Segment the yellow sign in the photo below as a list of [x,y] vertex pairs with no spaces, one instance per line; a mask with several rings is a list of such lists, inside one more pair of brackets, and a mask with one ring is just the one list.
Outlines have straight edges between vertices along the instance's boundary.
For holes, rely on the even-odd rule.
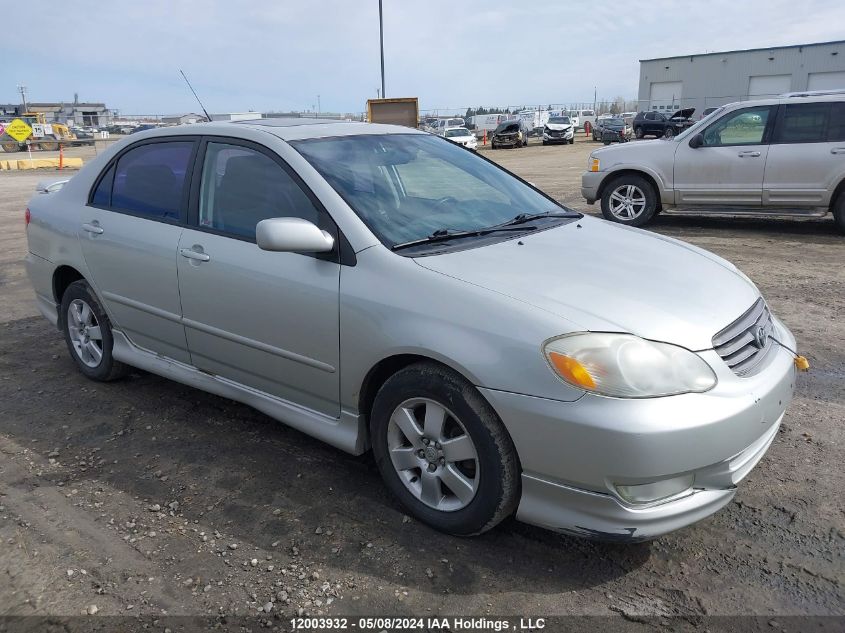
[[8,135],[19,142],[22,142],[28,138],[32,133],[32,128],[24,121],[20,119],[15,119],[6,126],[5,131]]

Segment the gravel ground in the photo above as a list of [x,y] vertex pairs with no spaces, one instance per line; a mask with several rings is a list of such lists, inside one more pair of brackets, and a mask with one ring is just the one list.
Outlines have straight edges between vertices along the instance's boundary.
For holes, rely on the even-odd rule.
[[[621,546],[561,536],[509,520],[481,538],[462,539],[441,535],[405,516],[383,487],[370,456],[350,457],[243,406],[139,371],[122,382],[105,385],[88,382],[76,371],[59,334],[37,315],[22,263],[26,248],[22,211],[37,182],[56,173],[1,172],[0,181],[0,533],[0,615],[256,615],[279,627],[292,615],[436,614],[545,616],[566,614],[622,616],[628,621],[647,616],[678,616],[692,623],[707,615],[759,614],[776,631],[781,617],[793,615],[845,615],[843,428],[845,417],[845,238],[835,233],[831,220],[725,219],[663,216],[649,229],[686,240],[732,260],[757,283],[773,308],[795,334],[814,368],[799,378],[797,393],[771,450],[741,486],[735,501],[712,518],[651,543]],[[575,145],[483,152],[564,202],[592,214],[579,194],[580,176],[593,143],[580,138]],[[79,148],[67,154],[89,156],[91,148]]]

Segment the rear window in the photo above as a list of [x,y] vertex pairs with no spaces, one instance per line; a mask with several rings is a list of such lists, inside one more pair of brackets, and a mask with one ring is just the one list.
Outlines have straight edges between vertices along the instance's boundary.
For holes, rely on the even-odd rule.
[[832,104],[828,126],[828,136],[827,140],[831,142],[838,142],[845,141],[845,102],[836,102]]
[[773,139],[774,143],[808,143],[825,141],[827,136],[827,124],[830,111],[830,103],[808,103],[806,104],[791,104],[783,106],[783,111],[776,124]]
[[130,150],[120,157],[116,165],[111,197],[111,208],[158,219],[178,219],[193,143],[189,141],[173,141],[152,143],[139,146]]

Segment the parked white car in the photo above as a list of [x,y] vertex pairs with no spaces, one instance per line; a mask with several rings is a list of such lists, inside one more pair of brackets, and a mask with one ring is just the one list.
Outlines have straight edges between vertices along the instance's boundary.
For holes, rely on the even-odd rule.
[[443,136],[453,142],[473,150],[477,150],[478,144],[476,136],[465,127],[454,127],[452,128],[448,128],[444,131]]
[[543,145],[560,142],[574,144],[574,127],[569,116],[550,116],[543,129]]

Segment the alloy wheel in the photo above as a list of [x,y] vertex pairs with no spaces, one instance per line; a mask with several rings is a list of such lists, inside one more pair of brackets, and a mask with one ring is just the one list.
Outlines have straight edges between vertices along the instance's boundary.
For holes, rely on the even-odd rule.
[[100,325],[90,305],[81,299],[75,299],[69,305],[67,315],[67,324],[69,336],[75,352],[81,361],[88,367],[95,368],[99,366],[103,357],[103,343]]
[[479,486],[479,461],[475,446],[465,427],[453,413],[440,404],[428,398],[413,398],[401,403],[392,413],[387,430],[387,448],[393,467],[402,482],[411,494],[427,506],[440,511],[451,512],[463,509],[474,499]]
[[645,194],[639,187],[629,184],[625,184],[616,188],[610,196],[609,202],[609,206],[611,214],[618,219],[624,222],[629,222],[642,214],[646,206],[646,198]]

